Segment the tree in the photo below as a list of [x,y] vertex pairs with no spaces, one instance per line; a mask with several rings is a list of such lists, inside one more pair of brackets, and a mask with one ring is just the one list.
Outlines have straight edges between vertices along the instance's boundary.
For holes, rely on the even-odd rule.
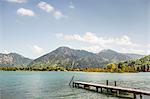
[[112,72],[114,72],[115,68],[116,70],[116,65],[113,63],[111,63],[107,65],[107,69],[111,71]]

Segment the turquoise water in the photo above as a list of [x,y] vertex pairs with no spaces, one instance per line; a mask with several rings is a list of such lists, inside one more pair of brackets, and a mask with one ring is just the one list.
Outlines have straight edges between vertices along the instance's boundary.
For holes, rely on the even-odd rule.
[[[137,88],[150,91],[150,73],[97,73],[77,72],[19,72],[13,71],[15,72],[0,71],[0,99],[118,99],[118,98],[110,96],[109,96],[91,91],[85,90],[84,89],[72,88],[68,86],[70,80],[73,75],[75,76],[75,80],[79,80],[84,81],[99,83],[105,83],[107,79],[108,81],[109,79],[109,84],[113,84],[114,80],[116,80],[118,86],[123,86],[128,87]],[[144,95],[144,99],[150,99],[150,97]]]

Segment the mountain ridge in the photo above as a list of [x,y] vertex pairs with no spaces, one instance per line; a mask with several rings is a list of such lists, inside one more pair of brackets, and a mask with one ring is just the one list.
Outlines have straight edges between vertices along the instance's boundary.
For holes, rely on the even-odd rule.
[[27,58],[21,55],[16,53],[12,53],[6,54],[0,53],[0,66],[9,66],[7,67],[12,66],[19,66],[17,65],[21,66],[19,65],[23,66],[27,66],[32,60],[32,59]]
[[61,66],[67,68],[80,68],[97,67],[102,67],[111,62],[113,62],[126,61],[134,58],[130,57],[129,56],[122,53],[119,53],[115,51],[109,49],[104,51],[102,51],[98,53],[94,53],[83,50],[72,49],[68,47],[63,47],[65,46],[61,47],[60,47],[51,52],[44,55],[32,61],[29,65],[29,66],[34,67],[38,66],[44,67],[42,66],[50,67]]
[[[97,63],[99,66],[101,62],[101,65],[104,60],[102,58],[91,52],[86,51],[82,50],[77,50],[71,49],[67,47],[60,47],[55,50],[38,58],[31,62],[31,64],[29,64],[30,66],[34,64],[35,62],[38,66],[40,63],[38,62],[42,62],[45,63],[41,65],[47,65],[56,66],[71,67],[69,66],[74,67],[74,66],[79,67],[77,66],[85,67],[86,64],[87,67],[95,66],[91,63],[94,61],[96,65]],[[38,63],[38,64],[36,63],[37,61]],[[87,65],[88,62],[88,66]]]
[[103,67],[107,64],[113,62],[127,61],[127,60],[139,58],[144,57],[143,55],[135,54],[124,53],[120,53],[110,49],[105,49],[101,51],[98,53],[94,53],[83,50],[73,49],[72,49],[68,47],[62,46],[52,51],[37,58],[33,60],[25,57],[21,55],[16,53],[12,53],[6,54],[0,53],[0,66],[18,66],[20,65],[32,67],[57,67],[74,68],[80,68],[99,67]]

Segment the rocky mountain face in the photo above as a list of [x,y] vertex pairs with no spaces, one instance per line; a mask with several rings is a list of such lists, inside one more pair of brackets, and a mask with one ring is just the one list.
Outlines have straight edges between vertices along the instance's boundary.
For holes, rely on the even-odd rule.
[[28,58],[26,58],[16,53],[4,54],[0,53],[0,66],[24,66],[29,64],[32,60]]
[[125,53],[119,53],[115,51],[109,49],[107,50],[102,50],[102,51],[98,53],[98,55],[104,58],[109,61],[115,62],[124,61],[131,59],[136,59],[144,57],[144,55],[135,54]]
[[59,66],[67,68],[80,68],[97,67],[102,67],[111,62],[115,62],[124,61],[131,59],[133,59],[133,57],[131,57],[128,55],[116,52],[112,50],[104,50],[99,53],[95,54],[87,51],[81,50],[77,50],[71,49],[67,47],[60,47],[55,50],[34,60],[29,64],[29,66],[34,67],[55,67]]
[[38,58],[31,62],[31,64],[29,64],[29,66],[38,67],[48,66],[49,68],[49,66],[54,67],[59,66],[67,68],[71,68],[88,67],[101,67],[106,63],[108,62],[106,61],[101,57],[93,53],[87,51],[81,50],[77,50],[71,49],[67,47],[61,47],[45,55]]
[[112,62],[114,62],[123,61],[128,60],[133,58],[129,56],[121,53],[116,52],[112,50],[108,49],[109,50],[103,50],[99,53],[97,54],[100,56],[106,59],[107,61]]

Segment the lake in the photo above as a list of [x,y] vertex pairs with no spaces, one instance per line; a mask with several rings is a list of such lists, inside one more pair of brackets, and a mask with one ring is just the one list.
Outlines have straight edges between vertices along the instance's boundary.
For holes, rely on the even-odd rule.
[[[126,87],[137,88],[150,91],[150,73],[105,73],[85,72],[34,72],[28,71],[30,72],[24,71],[0,71],[0,99],[120,99],[116,97],[109,96],[91,91],[85,90],[84,89],[72,88],[68,86],[70,79],[71,81],[72,76],[75,76],[75,80],[79,80],[84,81],[99,83],[106,83],[106,80],[109,80],[109,84],[113,85],[115,80],[117,81],[117,86],[122,86]],[[144,95],[144,99],[150,99],[150,97]]]

